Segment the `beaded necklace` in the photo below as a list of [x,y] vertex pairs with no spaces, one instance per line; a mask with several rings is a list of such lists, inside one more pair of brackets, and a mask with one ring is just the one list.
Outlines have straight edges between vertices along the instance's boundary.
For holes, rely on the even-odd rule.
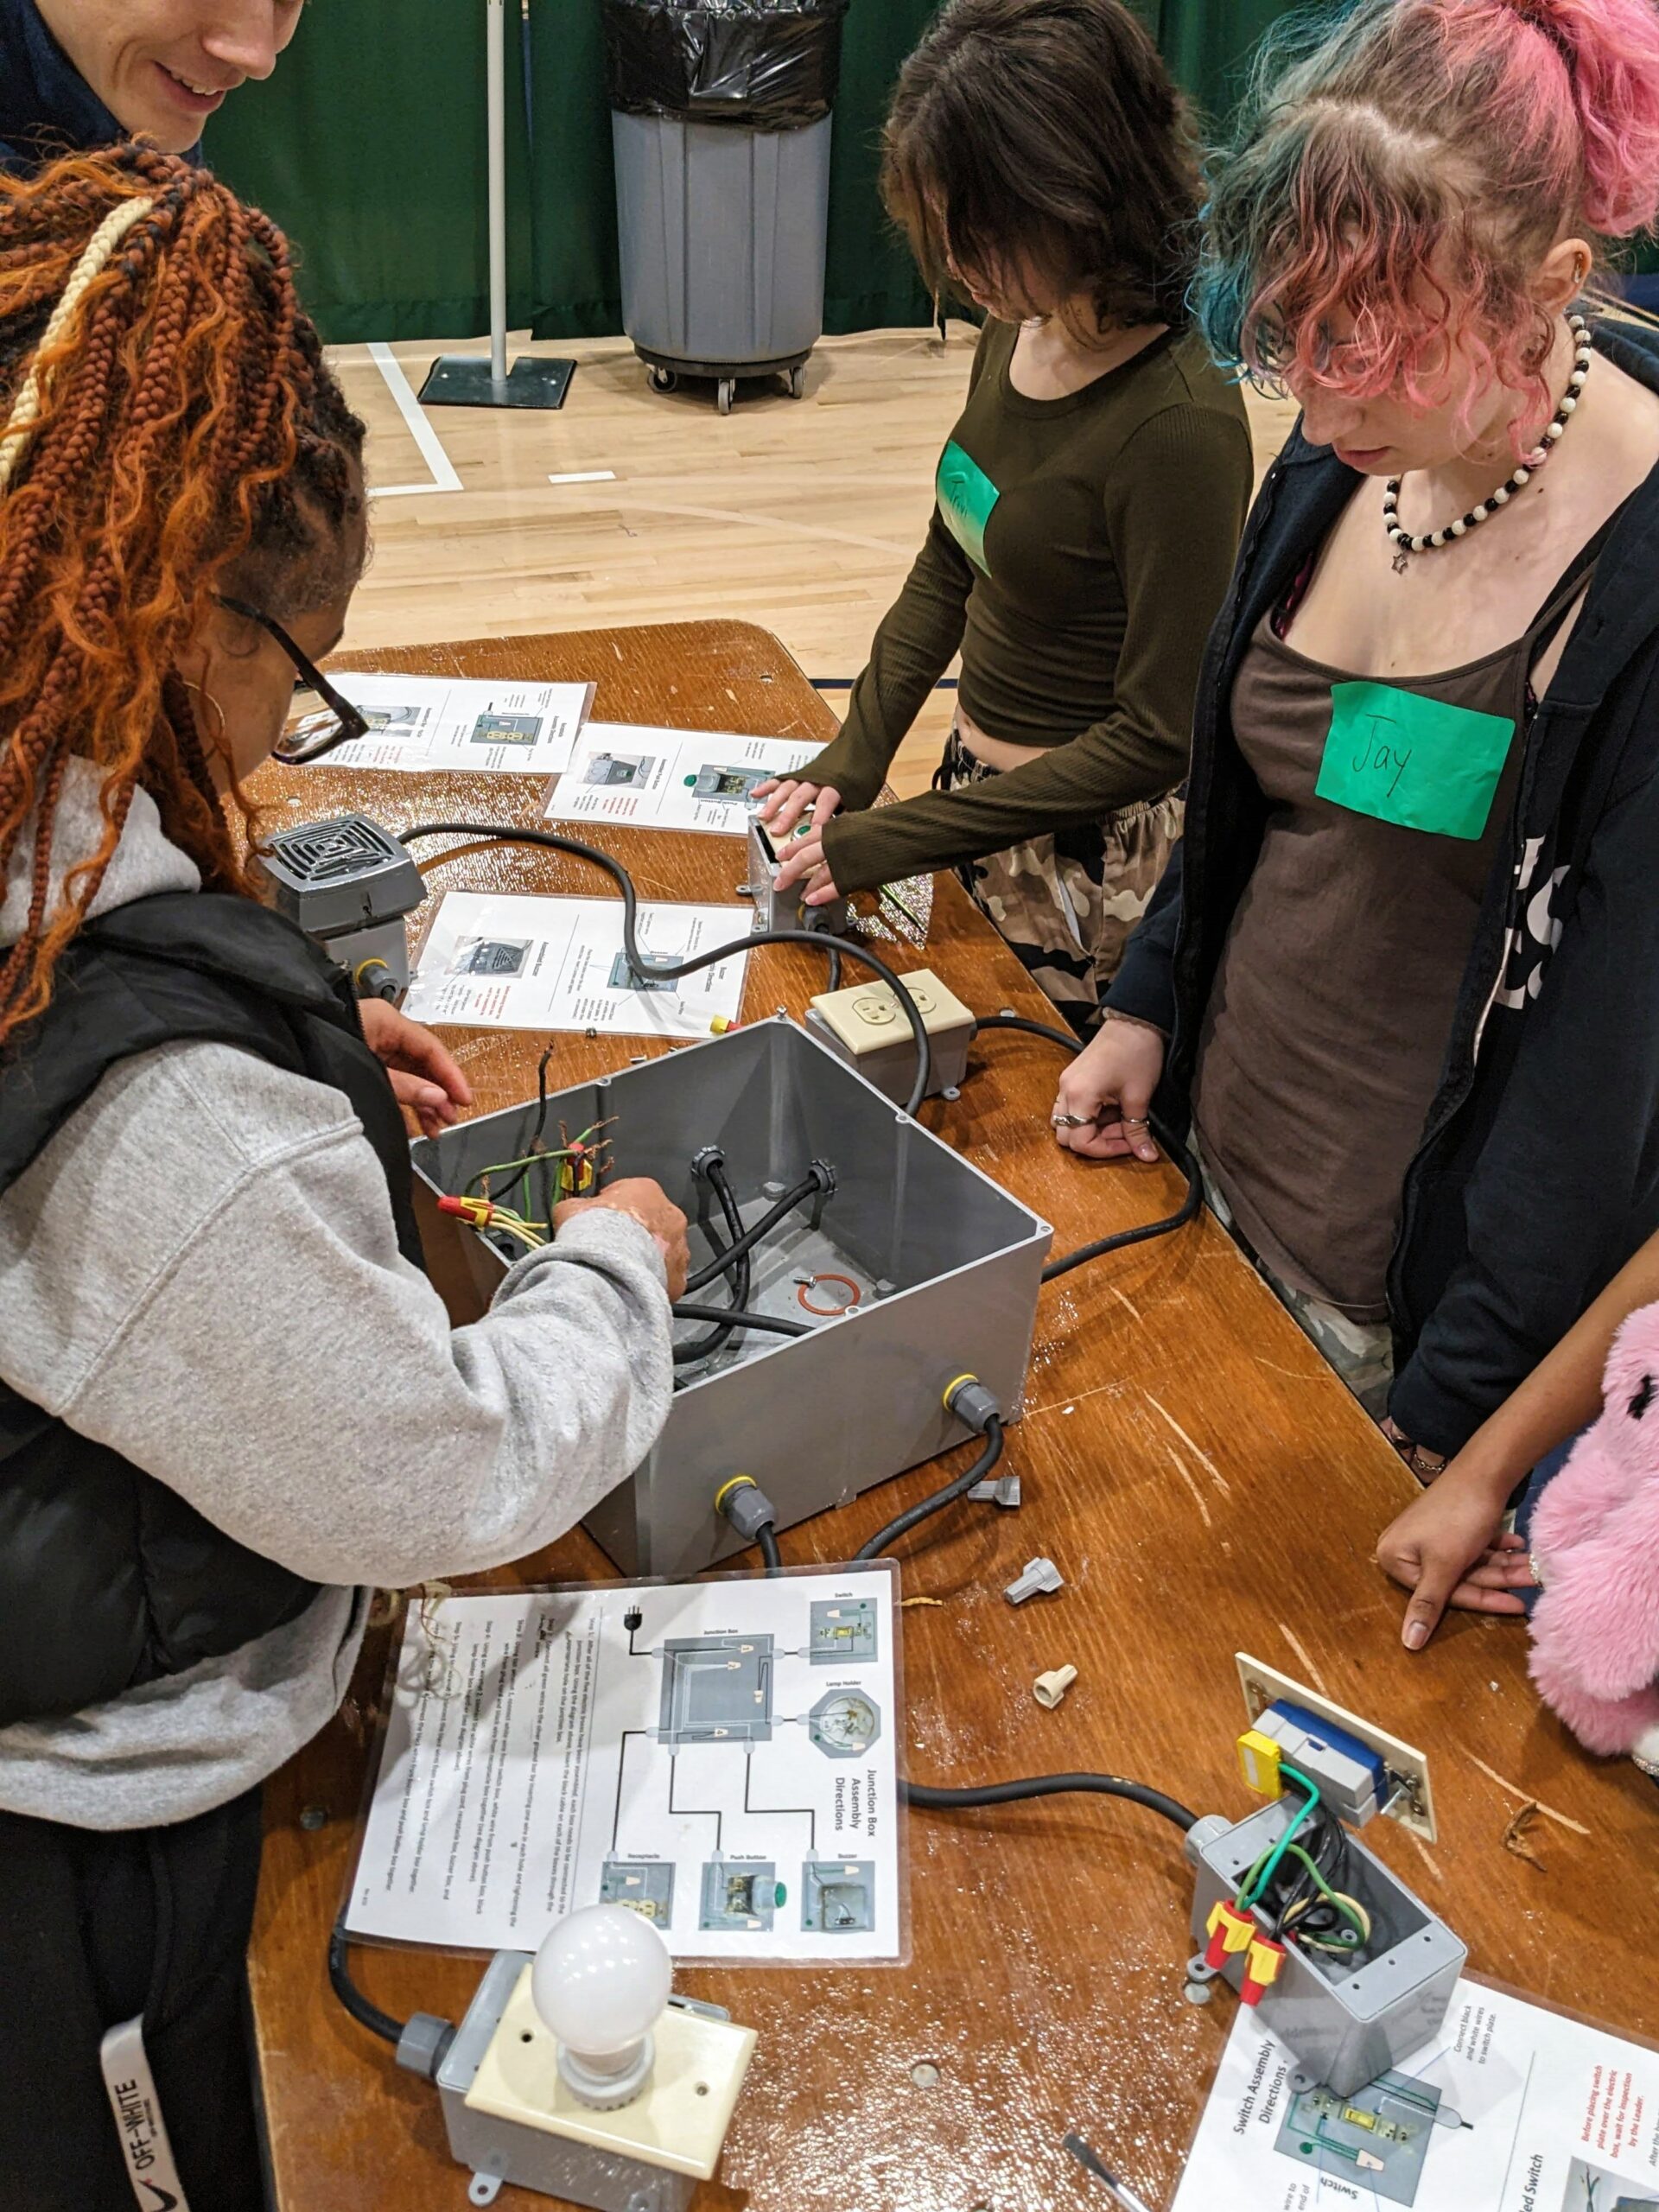
[[1567,320],[1575,343],[1574,365],[1560,405],[1543,432],[1541,445],[1504,484],[1459,518],[1424,536],[1414,536],[1401,524],[1397,515],[1401,479],[1389,479],[1384,491],[1383,518],[1385,531],[1396,549],[1394,568],[1396,573],[1403,573],[1412,556],[1440,548],[1465,536],[1507,504],[1514,494],[1524,487],[1563,435],[1567,421],[1577,408],[1592,358],[1589,327],[1583,317],[1574,314]]

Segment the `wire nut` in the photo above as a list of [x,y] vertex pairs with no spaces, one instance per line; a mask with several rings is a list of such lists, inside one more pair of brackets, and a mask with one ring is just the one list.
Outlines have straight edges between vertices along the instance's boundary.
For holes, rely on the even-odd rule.
[[1069,1663],[1058,1669],[1046,1672],[1037,1677],[1033,1688],[1033,1694],[1037,1702],[1046,1709],[1052,1710],[1058,1707],[1077,1678],[1078,1670],[1076,1666]]

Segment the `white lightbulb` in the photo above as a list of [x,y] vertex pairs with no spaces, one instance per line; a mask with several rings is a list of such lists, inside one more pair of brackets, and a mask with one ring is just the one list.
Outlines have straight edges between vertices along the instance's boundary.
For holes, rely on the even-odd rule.
[[567,2082],[584,2101],[600,2107],[631,2101],[648,2080],[654,2056],[650,2031],[666,2005],[672,1985],[672,1961],[660,1934],[640,1916],[620,1905],[606,1904],[583,1909],[561,1921],[544,1939],[532,1967],[531,1992],[535,2008],[560,2045],[560,2070]]

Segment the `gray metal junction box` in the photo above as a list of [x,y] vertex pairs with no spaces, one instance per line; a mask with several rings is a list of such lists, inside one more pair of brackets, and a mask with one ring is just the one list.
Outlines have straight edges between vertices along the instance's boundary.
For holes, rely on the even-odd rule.
[[[646,1460],[588,1517],[585,1526],[626,1575],[688,1576],[744,1548],[744,1539],[715,1512],[715,1492],[735,1473],[751,1474],[775,1501],[780,1530],[836,1505],[964,1440],[968,1433],[942,1403],[946,1386],[969,1370],[995,1393],[1010,1421],[1019,1413],[1051,1228],[795,1025],[780,1016],[550,1096],[543,1141],[607,1120],[613,1176],[653,1175],[690,1217],[694,1269],[713,1249],[702,1224],[722,1220],[692,1158],[717,1145],[747,1226],[822,1160],[834,1168],[836,1190],[811,1210],[799,1209],[754,1251],[748,1308],[811,1325],[799,1339],[741,1332],[713,1357],[685,1368],[665,1430]],[[434,1205],[493,1162],[514,1160],[529,1152],[538,1110],[533,1100],[414,1145],[417,1209],[434,1278],[457,1322],[476,1318],[499,1285],[510,1257]],[[731,1292],[721,1280],[696,1294],[700,1304],[723,1306]],[[683,1323],[676,1336],[695,1339],[707,1325]]]
[[[1357,1967],[1287,1944],[1279,1976],[1256,2007],[1261,2025],[1291,2047],[1307,2082],[1325,2084],[1339,2096],[1350,2096],[1419,2051],[1440,2030],[1468,1954],[1464,1942],[1349,1831],[1342,1885],[1370,1915],[1375,1936],[1365,1961]],[[1233,1825],[1214,1815],[1200,1821],[1186,1837],[1186,1854],[1197,1869],[1192,1931],[1202,1956],[1210,1913],[1219,1901],[1233,1899],[1248,1872],[1297,1816],[1300,1804],[1287,1795]],[[1236,1955],[1223,1971],[1236,1988],[1243,1978],[1243,1957]]]

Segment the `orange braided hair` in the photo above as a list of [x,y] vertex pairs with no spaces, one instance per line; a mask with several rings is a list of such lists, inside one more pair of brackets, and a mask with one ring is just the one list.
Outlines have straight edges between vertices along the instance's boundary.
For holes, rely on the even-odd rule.
[[[208,887],[247,891],[242,861],[176,660],[211,615],[216,590],[249,598],[278,619],[326,604],[351,588],[360,556],[362,435],[297,304],[286,241],[274,226],[207,173],[139,146],[62,161],[28,182],[0,177],[0,456],[10,463],[0,495],[0,887],[25,835],[35,837],[31,904],[22,934],[0,961],[0,1044],[49,1002],[54,963],[98,892],[138,786],[156,802],[165,834],[196,862]],[[70,757],[87,759],[99,772],[104,834],[99,849],[72,869],[52,914],[51,834]],[[124,231],[110,219],[134,200],[150,203]],[[109,258],[87,249],[104,226]],[[231,779],[245,830],[250,806]]]

